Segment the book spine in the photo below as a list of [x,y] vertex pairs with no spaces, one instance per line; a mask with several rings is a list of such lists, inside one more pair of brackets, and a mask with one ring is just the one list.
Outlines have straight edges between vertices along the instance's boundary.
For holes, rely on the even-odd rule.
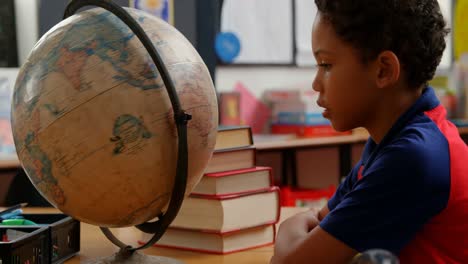
[[316,125],[312,126],[306,125],[293,125],[273,124],[271,127],[271,134],[295,134],[300,137],[328,136],[347,135],[351,134],[351,131],[341,132],[335,131],[331,125]]
[[255,150],[256,149],[255,146],[251,145],[253,146],[239,147],[224,149],[214,150],[213,154],[215,155],[217,153],[231,152],[238,151]]
[[208,173],[204,174],[204,177],[211,177],[218,178],[223,177],[236,176],[236,175],[245,173],[261,171],[265,170],[269,170],[271,175],[271,167],[257,166],[256,167],[244,169],[234,170],[230,171],[226,171],[214,173]]
[[221,92],[219,96],[219,100],[220,116],[219,115],[221,125],[232,126],[240,125],[241,121],[240,112],[240,94],[237,92]]
[[324,118],[321,112],[305,112],[295,111],[297,112],[291,111],[281,111],[274,114],[272,120],[272,124],[281,125],[302,125],[307,126],[326,125],[330,125],[330,121]]
[[[233,250],[221,251],[202,249],[194,247],[186,247],[171,245],[157,244],[157,243],[153,245],[154,247],[169,248],[173,248],[177,249],[193,251],[202,253],[217,254],[223,255],[225,254],[229,254],[233,253],[262,247],[272,245],[275,243],[276,237],[276,226],[273,224],[270,225],[272,226],[271,230],[273,233],[272,237],[273,237],[272,241],[255,245],[249,246],[244,247]],[[140,240],[136,241],[141,245],[145,244],[145,242]],[[255,227],[251,229],[259,228],[260,227]],[[222,236],[226,234],[218,234]]]
[[190,197],[198,199],[223,200],[235,199],[237,198],[245,196],[256,195],[262,193],[273,192],[277,192],[279,195],[279,187],[275,186],[271,186],[269,187],[240,194],[228,195],[224,195],[200,194],[191,194]]
[[[177,249],[191,251],[202,253],[214,254],[221,255],[230,254],[234,253],[248,250],[262,247],[272,245],[274,244],[274,241],[270,242],[269,242],[262,244],[252,246],[238,249],[229,251],[220,251],[201,249],[193,247],[185,247],[169,245],[154,244],[154,247],[158,247],[172,249]],[[138,244],[143,245],[143,244],[140,240]]]
[[[170,226],[169,229],[178,230],[183,230],[187,231],[200,233],[211,234],[219,236],[226,236],[238,233],[239,232],[246,230],[259,228],[263,227],[277,224],[279,221],[280,216],[280,212],[277,213],[277,218],[273,220],[265,222],[261,224],[246,227],[221,231],[217,230],[207,229],[197,229],[182,227],[174,226]],[[278,210],[280,210],[280,208],[279,203],[278,204]],[[280,201],[280,199],[277,200]]]

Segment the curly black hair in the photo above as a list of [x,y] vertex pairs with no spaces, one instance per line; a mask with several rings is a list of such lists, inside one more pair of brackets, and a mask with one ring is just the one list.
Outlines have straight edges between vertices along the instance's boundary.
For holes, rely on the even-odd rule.
[[449,33],[437,0],[315,0],[320,15],[331,24],[340,39],[350,44],[360,52],[364,63],[376,58],[381,51],[388,50],[394,52],[399,59],[406,77],[408,85],[415,88],[425,84],[432,79],[446,46],[444,37]]

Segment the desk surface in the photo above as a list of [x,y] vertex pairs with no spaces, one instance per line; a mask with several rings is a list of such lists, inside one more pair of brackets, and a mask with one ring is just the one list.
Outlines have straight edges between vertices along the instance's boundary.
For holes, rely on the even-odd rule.
[[[333,136],[327,137],[314,137],[304,138],[288,137],[284,137],[273,135],[268,135],[254,136],[255,147],[259,150],[267,150],[284,149],[302,147],[322,146],[343,144],[364,143],[368,139],[369,135],[365,130],[359,129],[359,132],[348,135]],[[464,136],[468,136],[468,127],[460,127],[458,128],[460,135]]]
[[302,147],[320,146],[331,145],[348,144],[361,142],[365,142],[369,136],[366,134],[351,134],[349,135],[345,135],[325,137],[296,138],[280,139],[276,141],[275,136],[271,136],[271,140],[267,140],[269,136],[262,136],[261,140],[254,140],[256,149],[261,150],[267,150],[282,149]]
[[[212,263],[221,264],[235,264],[239,263],[252,264],[268,263],[273,253],[273,246],[267,246],[259,248],[240,252],[224,255],[218,255],[171,249],[157,248],[153,247],[143,251],[145,254],[163,256],[173,258],[182,261],[186,264],[208,264]],[[81,250],[79,254],[64,263],[70,264],[79,263],[84,263],[97,258],[109,256],[118,251],[118,248],[111,243],[102,233],[98,227],[87,224],[81,223]],[[133,228],[112,229],[112,232],[122,241],[131,245],[136,245],[136,241],[140,238],[141,232]],[[289,217],[299,212],[306,210],[306,208],[286,207],[281,208],[281,218],[280,222]],[[55,213],[58,211],[53,208],[28,208],[24,211],[28,213]]]

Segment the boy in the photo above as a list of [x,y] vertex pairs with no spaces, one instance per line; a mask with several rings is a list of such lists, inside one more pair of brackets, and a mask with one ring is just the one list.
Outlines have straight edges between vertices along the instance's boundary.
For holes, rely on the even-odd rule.
[[401,263],[468,263],[468,165],[468,148],[460,138],[456,127],[446,120],[444,109],[427,83],[432,78],[443,53],[447,31],[437,0],[315,0],[318,12],[312,31],[312,48],[318,64],[317,74],[313,82],[313,89],[321,93],[317,103],[326,109],[322,114],[330,120],[336,130],[343,131],[359,127],[365,127],[370,135],[361,159],[337,190],[326,206],[318,214],[310,211],[295,216],[284,222],[279,229],[272,263],[349,263],[357,253],[376,248],[391,251],[399,257]]

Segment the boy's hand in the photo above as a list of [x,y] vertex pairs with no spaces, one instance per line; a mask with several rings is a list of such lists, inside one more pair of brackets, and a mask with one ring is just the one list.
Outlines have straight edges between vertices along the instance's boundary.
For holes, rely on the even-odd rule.
[[293,251],[307,236],[310,231],[316,227],[319,223],[317,210],[311,210],[309,211],[303,212],[296,215],[287,219],[280,225],[276,239],[274,252],[276,252],[272,259],[271,264],[276,263],[276,260],[282,259]]
[[319,211],[313,210],[307,211],[296,215],[286,220],[280,225],[276,239],[274,251],[274,255],[271,260],[270,264],[306,264],[318,262],[325,264],[348,263],[356,255],[357,251],[335,238],[325,231],[319,226],[320,220],[325,218],[329,211],[327,205]]

